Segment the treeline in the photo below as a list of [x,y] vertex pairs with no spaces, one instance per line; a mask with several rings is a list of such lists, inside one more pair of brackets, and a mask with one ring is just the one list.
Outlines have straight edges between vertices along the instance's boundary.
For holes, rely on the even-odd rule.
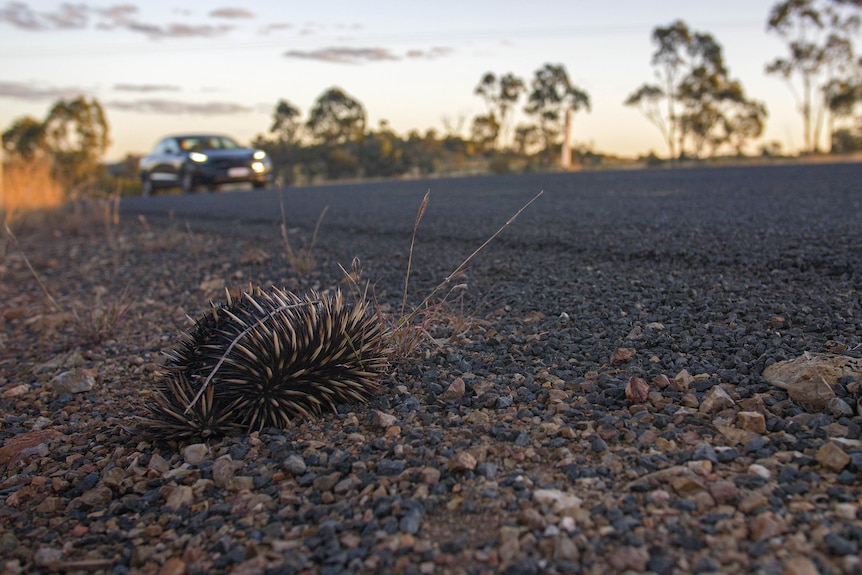
[[[430,129],[423,134],[413,130],[403,138],[391,130],[384,120],[376,130],[368,128],[365,108],[359,101],[336,86],[327,90],[315,101],[304,122],[299,108],[285,100],[277,102],[268,134],[258,136],[253,143],[269,153],[278,169],[281,180],[287,182],[329,179],[390,177],[408,174],[425,175],[441,171],[452,172],[473,170],[503,172],[546,168],[559,160],[562,125],[566,110],[589,109],[589,96],[572,84],[564,66],[547,64],[536,72],[528,88],[525,82],[510,73],[499,77],[489,72],[482,77],[474,92],[486,101],[487,112],[473,119],[469,136],[463,136],[460,125],[442,135]],[[505,140],[512,109],[529,90],[524,112],[536,122],[517,126],[511,139]]]

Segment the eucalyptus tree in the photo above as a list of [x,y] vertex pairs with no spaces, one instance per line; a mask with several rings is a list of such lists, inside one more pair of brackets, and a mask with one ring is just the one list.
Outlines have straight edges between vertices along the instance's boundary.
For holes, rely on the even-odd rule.
[[492,147],[498,146],[501,138],[505,141],[511,111],[527,88],[523,80],[512,73],[508,73],[498,77],[492,72],[486,72],[473,92],[485,100],[488,111],[487,115],[477,117],[474,121],[473,132],[479,131],[487,137],[493,135]]
[[50,160],[54,177],[67,188],[69,195],[73,197],[87,190],[104,171],[101,159],[110,144],[109,127],[105,112],[98,100],[80,96],[70,100],[59,100],[54,103],[43,121],[27,116],[17,119],[2,135],[4,150],[27,161],[45,157]]
[[[766,72],[780,77],[786,81],[796,101],[803,123],[804,152],[817,152],[820,148],[823,128],[829,124],[827,116],[837,108],[829,103],[834,101],[836,86],[850,87],[856,83],[847,80],[859,76],[862,62],[855,57],[853,40],[859,35],[862,0],[787,0],[776,3],[770,10],[766,28],[786,41],[788,52],[784,57],[778,57],[766,65]],[[842,95],[845,110],[847,97],[857,98],[857,90],[847,90]]]
[[366,122],[366,113],[362,104],[338,87],[332,87],[319,96],[311,110],[306,126],[317,141],[324,144],[332,145],[358,141],[364,133]]
[[571,83],[565,67],[561,64],[546,64],[541,68],[536,70],[530,86],[531,90],[528,97],[527,104],[524,111],[529,115],[536,118],[543,142],[546,161],[550,162],[553,152],[552,148],[559,140],[565,118],[565,114],[567,109],[577,112],[583,109],[590,111],[590,99],[588,93]]
[[740,82],[732,78],[724,60],[722,47],[711,34],[692,31],[685,22],[678,20],[665,27],[654,28],[652,39],[656,47],[651,60],[657,83],[644,83],[625,99],[625,105],[639,107],[649,121],[659,129],[667,145],[670,158],[677,158],[687,153],[696,156],[713,155],[723,146],[734,147],[738,153],[747,141],[760,136],[767,111],[763,104],[748,99]]

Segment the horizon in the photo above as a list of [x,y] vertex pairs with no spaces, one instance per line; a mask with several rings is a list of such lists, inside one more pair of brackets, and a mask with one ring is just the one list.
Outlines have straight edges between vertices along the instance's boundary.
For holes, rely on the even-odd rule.
[[[548,62],[564,65],[573,84],[589,93],[592,111],[575,113],[571,141],[600,153],[632,158],[653,153],[665,158],[668,151],[659,131],[637,109],[624,106],[624,99],[643,83],[653,81],[651,35],[654,28],[681,19],[694,31],[711,33],[723,48],[730,76],[741,81],[748,97],[765,102],[769,113],[763,135],[752,148],[777,140],[785,153],[794,153],[802,145],[802,121],[787,83],[764,73],[766,63],[787,51],[783,39],[766,32],[766,19],[773,2],[728,1],[717,7],[674,0],[652,8],[632,0],[619,0],[603,4],[539,1],[526,8],[513,2],[457,4],[448,0],[431,6],[410,6],[379,0],[367,7],[339,1],[325,6],[296,6],[287,15],[283,6],[271,1],[246,2],[242,8],[220,3],[182,11],[161,0],[139,6],[45,2],[7,2],[0,7],[0,63],[0,128],[5,131],[15,119],[28,115],[42,121],[55,101],[80,95],[97,98],[106,110],[112,144],[104,158],[108,162],[147,153],[164,134],[192,131],[217,131],[247,142],[268,131],[277,101],[283,98],[299,108],[304,121],[316,98],[335,85],[364,105],[370,130],[384,122],[400,136],[432,129],[443,135],[460,125],[459,135],[466,135],[473,116],[486,113],[484,101],[473,93],[484,73],[514,73],[529,84],[535,71]],[[512,125],[523,119],[523,97]]]

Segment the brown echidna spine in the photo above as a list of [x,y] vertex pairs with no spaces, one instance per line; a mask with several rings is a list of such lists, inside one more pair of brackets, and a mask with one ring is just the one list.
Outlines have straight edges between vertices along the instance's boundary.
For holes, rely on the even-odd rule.
[[214,305],[183,338],[179,345],[168,357],[167,373],[157,389],[144,426],[154,435],[167,438],[216,435],[234,432],[288,427],[293,420],[335,410],[338,404],[365,401],[376,392],[379,380],[388,365],[381,323],[364,299],[347,303],[339,290],[334,295],[313,293],[303,297],[275,288],[257,289],[243,294],[236,302],[229,297],[223,305]]

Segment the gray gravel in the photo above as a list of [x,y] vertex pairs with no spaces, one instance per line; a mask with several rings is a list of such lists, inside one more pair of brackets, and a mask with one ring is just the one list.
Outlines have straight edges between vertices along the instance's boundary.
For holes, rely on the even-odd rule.
[[[767,366],[807,354],[862,355],[862,168],[856,164],[508,176],[290,188],[281,194],[293,244],[309,243],[318,215],[328,205],[315,248],[318,271],[299,275],[288,269],[283,252],[277,191],[123,200],[121,229],[109,237],[94,230],[22,238],[36,267],[50,286],[66,286],[66,301],[104,285],[113,294],[131,284],[133,322],[99,346],[76,343],[74,332],[51,315],[18,256],[3,261],[4,292],[23,285],[2,310],[7,338],[0,349],[2,422],[0,548],[9,572],[200,573],[571,573],[859,573],[862,542],[862,420],[858,411],[859,381],[849,376],[833,386],[839,403],[818,411],[799,404],[761,376]],[[158,353],[175,341],[185,313],[197,316],[222,287],[274,283],[297,291],[334,286],[357,256],[383,310],[398,311],[416,209],[430,189],[430,206],[418,230],[409,301],[415,304],[541,189],[545,193],[471,262],[446,303],[424,317],[431,341],[412,358],[396,366],[376,399],[294,427],[188,446],[154,443],[133,433],[134,418],[157,376]],[[61,394],[49,386],[54,377],[72,366],[96,374],[93,390]],[[14,437],[33,437],[26,449],[7,450]]]

